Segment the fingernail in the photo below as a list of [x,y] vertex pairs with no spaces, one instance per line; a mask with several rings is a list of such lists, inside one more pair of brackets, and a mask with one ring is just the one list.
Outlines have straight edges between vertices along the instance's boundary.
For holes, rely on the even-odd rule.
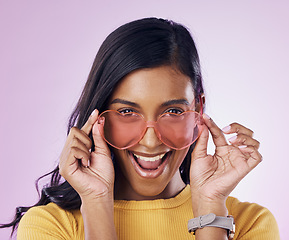
[[236,140],[237,138],[237,136],[236,135],[228,139],[229,142],[232,142]]
[[241,145],[237,147],[240,149],[242,149],[247,147],[247,145]]
[[212,119],[205,113],[203,113],[203,116],[204,118],[210,120],[208,119]]
[[96,108],[91,114],[92,117],[95,113],[96,111]]
[[221,130],[224,132],[228,132],[231,128],[231,126],[230,125],[225,127]]

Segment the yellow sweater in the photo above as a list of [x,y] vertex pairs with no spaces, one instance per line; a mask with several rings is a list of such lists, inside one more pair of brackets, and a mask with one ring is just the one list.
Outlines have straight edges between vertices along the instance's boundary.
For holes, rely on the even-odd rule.
[[[116,200],[114,206],[114,216],[115,226],[119,240],[163,240],[179,240],[194,239],[194,236],[187,231],[187,223],[189,219],[193,218],[193,214],[191,206],[191,198],[189,184],[182,192],[175,197],[170,199],[162,199],[150,201],[128,201]],[[52,202],[47,205],[35,207],[31,208],[23,217],[20,222],[17,234],[17,240],[36,240],[84,239],[84,229],[82,216],[79,210],[71,211],[65,211]],[[235,239],[242,240],[276,240],[280,239],[277,224],[272,214],[265,208],[255,204],[245,202],[243,203],[232,197],[228,197],[226,204],[230,215],[234,216],[236,227]]]

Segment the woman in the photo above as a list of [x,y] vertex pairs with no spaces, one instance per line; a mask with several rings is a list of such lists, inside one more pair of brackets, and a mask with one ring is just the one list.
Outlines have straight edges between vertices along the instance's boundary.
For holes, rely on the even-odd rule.
[[[171,21],[153,18],[148,18],[125,24],[109,35],[100,48],[79,101],[70,119],[67,139],[60,158],[59,166],[53,171],[50,186],[43,189],[40,201],[32,208],[19,208],[14,221],[6,226],[16,227],[20,220],[17,235],[19,239],[217,239],[233,239],[233,220],[236,226],[234,239],[279,239],[278,227],[274,218],[268,210],[256,204],[242,203],[236,199],[228,196],[242,178],[261,162],[262,157],[258,151],[259,142],[253,138],[253,131],[235,122],[221,130],[210,117],[202,113],[205,100],[198,54],[193,39],[186,28]],[[207,145],[209,134],[211,134],[216,148],[213,156],[207,154]],[[223,134],[236,134],[228,144]]]

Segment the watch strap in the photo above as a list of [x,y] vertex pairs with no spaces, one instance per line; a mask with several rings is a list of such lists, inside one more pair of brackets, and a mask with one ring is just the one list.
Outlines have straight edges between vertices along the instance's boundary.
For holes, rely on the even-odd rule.
[[215,214],[211,213],[209,214],[197,217],[188,221],[188,228],[189,232],[193,232],[194,233],[197,229],[207,227],[215,227],[222,228],[228,230],[228,234],[230,234],[233,230],[234,232],[234,220],[232,216],[224,217],[216,216]]

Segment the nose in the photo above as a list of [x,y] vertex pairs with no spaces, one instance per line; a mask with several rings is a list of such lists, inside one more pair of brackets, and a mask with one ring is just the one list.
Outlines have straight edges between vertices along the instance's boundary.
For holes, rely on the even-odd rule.
[[162,144],[162,143],[158,137],[157,136],[155,131],[153,127],[148,127],[143,137],[139,142],[139,144],[144,146],[148,148],[148,149],[152,149]]

